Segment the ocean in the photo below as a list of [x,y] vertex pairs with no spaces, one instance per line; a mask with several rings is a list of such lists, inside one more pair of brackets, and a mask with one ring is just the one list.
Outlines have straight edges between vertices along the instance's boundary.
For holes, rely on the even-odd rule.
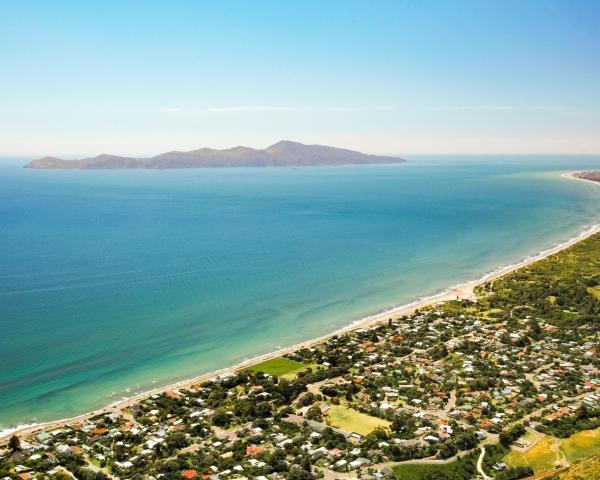
[[565,241],[600,220],[600,187],[560,177],[560,171],[600,168],[600,156],[437,156],[408,158],[407,164],[372,166],[135,171],[38,171],[19,168],[15,161],[0,161],[0,430],[19,425],[77,415],[145,390],[197,375],[334,331],[367,315],[441,291],[454,284],[470,280]]

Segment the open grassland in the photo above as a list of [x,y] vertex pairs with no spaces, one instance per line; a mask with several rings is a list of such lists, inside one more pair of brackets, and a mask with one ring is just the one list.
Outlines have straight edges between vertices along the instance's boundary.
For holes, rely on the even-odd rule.
[[333,406],[328,413],[328,423],[332,426],[348,432],[355,432],[365,436],[378,427],[388,428],[391,422],[364,414],[350,408],[342,406]]
[[570,463],[574,463],[592,456],[600,456],[600,428],[592,430],[584,430],[573,435],[563,440],[547,436],[543,436],[533,444],[530,448],[523,451],[513,450],[504,457],[504,461],[511,467],[518,466],[530,466],[536,473],[554,469],[559,464],[565,464],[565,460]]
[[584,430],[573,435],[561,442],[561,447],[570,463],[573,463],[585,458],[596,455],[600,456],[600,428],[592,430]]
[[275,376],[282,376],[297,372],[307,368],[307,365],[284,357],[279,357],[254,365],[248,369],[254,372],[261,372]]
[[504,460],[508,466],[513,467],[522,466],[527,467],[531,467],[535,473],[543,472],[554,469],[557,464],[561,464],[563,456],[559,449],[560,444],[560,440],[550,437],[544,436],[536,442],[528,449],[524,451],[519,451],[513,450],[504,457]]
[[577,463],[559,476],[559,480],[581,480],[600,479],[600,456],[595,456],[584,461]]

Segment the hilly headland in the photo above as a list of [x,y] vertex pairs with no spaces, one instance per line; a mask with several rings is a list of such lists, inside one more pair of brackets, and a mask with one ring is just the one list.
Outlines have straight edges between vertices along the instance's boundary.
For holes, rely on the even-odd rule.
[[172,151],[146,158],[138,158],[106,154],[102,154],[95,157],[75,160],[66,160],[48,156],[29,162],[24,168],[39,169],[85,169],[96,170],[129,169],[171,169],[194,168],[239,167],[277,167],[378,164],[403,163],[404,159],[396,157],[372,155],[351,150],[319,145],[307,145],[291,141],[280,141],[264,149],[257,149],[241,146],[225,149],[202,148],[190,151]]

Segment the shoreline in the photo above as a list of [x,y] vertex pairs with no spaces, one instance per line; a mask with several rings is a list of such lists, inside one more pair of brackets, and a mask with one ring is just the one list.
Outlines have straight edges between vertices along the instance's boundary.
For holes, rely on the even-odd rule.
[[572,171],[570,172],[566,172],[561,174],[561,177],[584,182],[596,185],[596,186],[600,185],[600,183],[596,181],[576,176],[575,174],[579,173],[583,173],[580,171]]
[[[250,358],[236,364],[163,386],[157,387],[125,399],[121,399],[87,413],[67,418],[32,424],[20,425],[0,431],[0,443],[6,442],[12,435],[27,436],[44,431],[51,431],[76,422],[85,420],[98,415],[122,410],[144,399],[171,389],[189,388],[197,383],[201,383],[224,374],[228,374],[245,369],[262,362],[288,354],[303,348],[309,348],[334,336],[369,327],[410,314],[418,309],[457,299],[475,300],[474,288],[486,282],[495,280],[507,274],[543,259],[569,247],[595,234],[600,232],[600,222],[588,227],[567,241],[533,255],[528,256],[516,263],[506,266],[501,266],[477,279],[453,285],[438,293],[364,317],[332,332],[318,337],[270,352]],[[598,186],[599,182],[575,177],[573,172],[561,173],[561,177],[592,183]]]

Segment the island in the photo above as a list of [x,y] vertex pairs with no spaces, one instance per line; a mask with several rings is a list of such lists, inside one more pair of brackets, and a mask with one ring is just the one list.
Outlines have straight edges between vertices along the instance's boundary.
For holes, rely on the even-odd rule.
[[29,162],[24,168],[37,169],[70,169],[93,170],[134,169],[169,169],[235,167],[286,167],[340,165],[385,164],[406,162],[403,158],[365,154],[357,151],[318,145],[307,145],[291,141],[281,141],[263,149],[256,149],[240,146],[223,150],[205,148],[189,151],[173,151],[146,158],[139,158],[102,154],[95,157],[76,160],[65,160],[48,156]]

